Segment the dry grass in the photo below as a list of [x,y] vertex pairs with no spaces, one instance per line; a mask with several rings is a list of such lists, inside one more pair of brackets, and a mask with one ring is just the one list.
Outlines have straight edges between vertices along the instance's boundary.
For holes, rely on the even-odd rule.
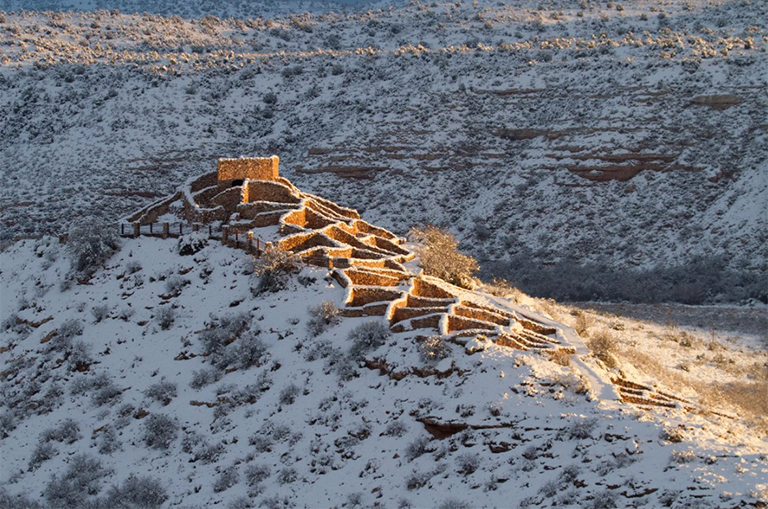
[[597,358],[601,360],[609,369],[615,368],[618,364],[615,354],[617,343],[612,333],[606,329],[600,329],[592,334],[589,340],[587,341],[587,345]]

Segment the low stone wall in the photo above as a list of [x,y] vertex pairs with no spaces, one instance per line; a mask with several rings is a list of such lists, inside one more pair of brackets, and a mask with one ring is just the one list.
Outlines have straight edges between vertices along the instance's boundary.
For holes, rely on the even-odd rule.
[[252,180],[247,180],[242,187],[242,202],[247,203],[261,201],[288,203],[296,205],[301,202],[301,198],[295,195],[294,191],[289,187],[281,183],[272,181]]
[[167,213],[169,209],[170,204],[180,199],[181,197],[181,192],[178,192],[173,195],[160,201],[153,203],[137,212],[128,218],[127,222],[138,222],[142,224],[151,224],[157,222],[157,218]]
[[346,304],[351,307],[363,306],[375,302],[390,301],[401,296],[402,292],[395,290],[390,290],[382,288],[368,287],[353,287],[351,292],[350,301]]
[[192,182],[189,186],[191,193],[196,193],[201,190],[210,187],[218,185],[217,172],[211,172],[200,177]]
[[424,316],[434,314],[445,313],[446,309],[443,307],[422,307],[418,308],[400,307],[395,309],[392,318],[392,324],[397,323],[402,321]]
[[448,332],[472,329],[495,330],[494,326],[486,322],[454,315],[447,315],[447,330]]
[[369,286],[397,286],[400,282],[400,278],[393,277],[378,273],[350,269],[345,272],[353,284]]
[[456,315],[476,320],[493,323],[498,325],[505,326],[509,326],[509,319],[498,314],[476,308],[467,307],[462,305],[458,305],[453,308],[453,311]]
[[423,279],[419,278],[414,281],[414,292],[413,290],[414,296],[443,299],[454,298],[455,296],[449,293],[438,286]]
[[279,159],[276,155],[268,158],[258,157],[260,158],[219,159],[217,175],[218,181],[224,185],[228,185],[232,180],[244,180],[248,179],[265,180],[274,181],[279,175]]
[[407,300],[407,307],[427,307],[446,306],[454,303],[456,298],[450,298],[446,299],[438,298],[437,299],[433,298],[421,297],[409,294]]

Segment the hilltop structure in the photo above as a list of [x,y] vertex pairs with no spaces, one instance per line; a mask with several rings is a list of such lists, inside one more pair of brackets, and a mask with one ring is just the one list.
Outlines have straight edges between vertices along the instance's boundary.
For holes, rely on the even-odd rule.
[[[141,210],[127,219],[134,225],[132,232],[145,233],[145,226],[164,221],[164,227],[149,231],[168,237],[171,231],[184,232],[184,225],[171,229],[168,221],[187,223],[197,230],[207,224],[210,236],[219,236],[224,244],[244,249],[259,256],[263,248],[272,245],[298,257],[308,264],[329,269],[331,277],[346,289],[343,316],[351,317],[380,316],[388,322],[393,332],[417,331],[426,334],[438,334],[465,346],[478,337],[492,341],[498,345],[523,351],[537,350],[552,356],[569,355],[578,352],[573,340],[555,323],[544,323],[530,316],[489,304],[487,297],[405,267],[405,263],[415,258],[415,253],[404,246],[405,240],[391,232],[363,221],[356,211],[300,190],[279,174],[279,157],[272,157],[219,159],[217,171],[189,180],[173,195]],[[619,377],[611,379],[621,400],[643,406],[692,408],[689,402]]]

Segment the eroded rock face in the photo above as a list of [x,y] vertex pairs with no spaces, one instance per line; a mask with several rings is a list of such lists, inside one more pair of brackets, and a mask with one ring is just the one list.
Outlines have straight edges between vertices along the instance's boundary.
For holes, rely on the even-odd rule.
[[694,97],[691,104],[705,106],[718,110],[725,110],[733,106],[740,104],[743,100],[741,97],[730,94],[724,94],[720,95],[705,95]]

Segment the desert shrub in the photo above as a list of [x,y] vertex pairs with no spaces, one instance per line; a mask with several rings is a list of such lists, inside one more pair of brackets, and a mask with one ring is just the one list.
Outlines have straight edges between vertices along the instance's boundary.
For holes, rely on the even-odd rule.
[[422,362],[438,362],[450,356],[451,351],[449,343],[441,336],[430,336],[419,343],[418,346],[419,355]]
[[228,489],[239,482],[239,472],[237,466],[233,465],[224,469],[214,483],[213,488],[214,492],[219,493]]
[[480,269],[476,259],[463,254],[458,251],[458,243],[453,235],[435,226],[428,225],[422,228],[413,227],[409,234],[412,239],[423,244],[417,250],[424,273],[441,279],[452,284],[466,288],[472,288],[474,284],[471,275]]
[[135,310],[129,307],[126,307],[118,312],[117,314],[117,318],[121,320],[126,322],[135,314]]
[[428,452],[429,452],[429,438],[423,437],[419,437],[407,446],[405,452],[405,456],[410,462],[417,458]]
[[174,383],[169,381],[161,380],[161,381],[151,385],[143,392],[145,396],[156,401],[160,402],[164,405],[168,405],[177,394],[177,385]]
[[253,331],[249,331],[238,340],[236,346],[236,363],[238,368],[245,370],[255,365],[257,366],[261,364],[267,352],[267,348],[259,336]]
[[388,424],[383,434],[388,436],[401,437],[407,432],[407,426],[399,420],[398,421],[394,421]]
[[307,327],[310,335],[317,336],[321,334],[330,327],[338,324],[340,320],[338,308],[334,302],[330,301],[323,301],[320,305],[309,307],[309,319],[307,323]]
[[291,253],[283,250],[276,246],[270,244],[262,252],[260,256],[254,259],[254,273],[259,279],[254,291],[255,294],[261,294],[267,292],[276,292],[287,288],[288,283],[292,275],[298,273],[300,266],[300,259]]
[[7,509],[42,509],[42,505],[23,494],[17,494],[13,495],[8,492],[5,488],[0,486],[0,507]]
[[17,419],[15,411],[12,409],[8,409],[0,414],[0,438],[9,434],[16,428],[17,424]]
[[575,331],[581,336],[582,336],[593,326],[595,321],[594,318],[588,315],[583,311],[579,309],[572,311],[572,313],[575,317],[574,326]]
[[592,418],[590,419],[580,419],[573,422],[570,426],[568,436],[572,439],[583,439],[590,438],[593,431],[598,423],[596,418]]
[[71,372],[72,371],[85,371],[94,362],[90,355],[91,346],[82,341],[76,341],[73,345],[69,352],[69,356],[67,358],[67,364]]
[[280,484],[287,484],[295,482],[298,478],[298,474],[296,470],[292,467],[286,467],[281,470],[278,474],[277,479]]
[[105,373],[95,378],[96,382],[94,385],[95,390],[91,398],[93,404],[98,407],[105,405],[111,405],[117,402],[122,395],[122,391],[120,389]]
[[476,471],[480,464],[480,458],[477,454],[471,453],[465,453],[458,456],[456,460],[457,464],[458,472],[466,476],[471,474]]
[[190,382],[190,387],[197,390],[216,382],[222,378],[223,374],[222,370],[213,367],[211,368],[205,368],[193,371],[192,375],[192,379]]
[[173,325],[175,320],[176,313],[172,306],[166,305],[158,308],[155,317],[158,323],[162,330],[166,330],[170,329]]
[[467,502],[451,498],[453,499],[447,499],[437,506],[437,509],[471,509],[472,505]]
[[67,468],[61,476],[53,474],[43,493],[45,499],[51,507],[62,508],[82,508],[89,495],[97,495],[100,491],[101,479],[110,473],[103,468],[100,461],[85,454],[80,454],[73,457]]
[[91,312],[95,320],[97,324],[102,321],[109,316],[110,312],[110,307],[107,305],[92,306]]
[[126,263],[125,268],[126,272],[129,274],[134,274],[139,271],[142,270],[142,266],[140,262],[137,260],[131,260]]
[[367,352],[374,350],[384,345],[386,341],[390,336],[390,331],[388,326],[382,321],[370,321],[362,324],[351,330],[348,339],[351,343],[349,354],[350,357],[357,360],[362,359]]
[[166,294],[174,296],[180,295],[182,291],[185,286],[191,283],[190,280],[178,275],[172,275],[166,280],[165,284],[165,288]]
[[151,448],[164,450],[169,448],[170,444],[177,438],[179,426],[172,418],[162,414],[151,414],[144,423],[144,433],[143,440],[146,445]]
[[90,220],[86,223],[76,224],[70,229],[67,244],[68,249],[71,259],[72,270],[77,274],[88,277],[108,259],[120,246],[116,227],[97,221]]
[[494,277],[492,283],[485,286],[485,291],[492,295],[509,299],[515,303],[519,303],[522,293],[519,289],[514,286],[508,281],[506,279]]
[[198,335],[205,351],[209,354],[209,358],[212,365],[220,369],[225,369],[232,363],[236,361],[237,353],[235,350],[230,350],[226,347],[240,336],[247,329],[249,322],[249,316],[245,313],[240,313],[236,314],[228,315],[219,318],[213,316],[211,322],[207,324],[207,328]]
[[405,482],[406,488],[409,490],[419,489],[425,486],[429,481],[432,477],[432,472],[417,472],[415,471],[407,476],[406,475]]
[[300,394],[301,390],[299,387],[292,383],[285,387],[284,387],[280,393],[279,400],[281,405],[289,405],[295,403],[296,397]]
[[255,507],[254,503],[247,497],[238,497],[230,502],[227,506],[227,509],[251,509]]
[[161,481],[145,476],[137,476],[132,474],[119,486],[115,486],[111,489],[107,499],[106,506],[118,509],[159,509],[168,497]]
[[675,463],[682,464],[693,462],[696,458],[696,454],[692,451],[678,451],[674,450],[671,454],[671,461]]
[[612,334],[607,330],[603,329],[594,333],[587,343],[587,345],[597,358],[599,358],[609,369],[617,366],[617,361],[613,353],[616,348],[616,342]]
[[81,336],[84,330],[83,325],[81,321],[76,319],[68,319],[57,329],[57,334],[60,338],[71,339],[77,336]]
[[81,438],[79,426],[75,420],[68,418],[60,423],[58,427],[48,429],[41,434],[41,440],[45,442],[55,441],[69,444],[73,443]]
[[272,439],[268,436],[263,435],[261,431],[253,435],[249,439],[249,445],[254,446],[255,450],[260,453],[266,452],[270,452],[272,447],[273,443]]
[[122,447],[115,429],[111,426],[107,426],[99,435],[98,450],[99,454],[110,454],[121,449]]
[[580,466],[573,464],[568,466],[564,467],[561,473],[561,477],[562,481],[566,483],[570,483],[576,480],[581,471]]
[[595,494],[593,499],[589,507],[592,509],[613,509],[617,507],[616,498],[616,494],[610,490],[606,490]]
[[44,462],[52,458],[56,455],[57,451],[54,445],[49,442],[40,441],[32,452],[28,464],[29,471],[34,471]]
[[265,480],[270,477],[271,473],[270,469],[267,465],[261,464],[255,465],[250,465],[245,468],[244,473],[246,481],[249,486],[253,486]]

